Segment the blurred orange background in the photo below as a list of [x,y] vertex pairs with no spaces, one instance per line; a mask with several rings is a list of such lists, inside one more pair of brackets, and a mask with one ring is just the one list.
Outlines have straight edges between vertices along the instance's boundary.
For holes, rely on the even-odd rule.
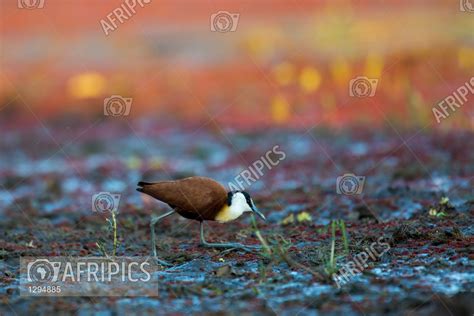
[[[117,95],[133,99],[131,116],[190,121],[216,121],[233,126],[285,126],[310,128],[315,125],[343,126],[359,124],[373,126],[392,124],[402,127],[424,127],[473,129],[474,97],[471,93],[466,103],[438,125],[432,112],[434,106],[470,79],[474,73],[474,13],[461,11],[458,1],[181,1],[153,1],[135,8],[136,12],[109,34],[105,34],[101,26],[101,20],[122,5],[123,1],[73,0],[45,0],[43,8],[27,9],[19,7],[17,1],[0,2],[1,32],[0,92],[0,117],[28,120],[33,114],[42,120],[66,116],[86,117],[103,115],[104,98]],[[375,96],[370,98],[354,98],[349,95],[350,80],[360,76],[379,79]],[[240,14],[235,32],[211,32],[211,16],[220,11]]]

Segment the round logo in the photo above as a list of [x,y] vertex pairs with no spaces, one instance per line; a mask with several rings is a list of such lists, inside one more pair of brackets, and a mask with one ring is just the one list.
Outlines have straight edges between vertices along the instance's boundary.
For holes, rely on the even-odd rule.
[[119,97],[112,97],[107,101],[106,105],[106,109],[107,113],[113,116],[121,116],[125,114],[126,110],[126,103],[124,99]]
[[20,3],[21,7],[28,9],[34,9],[40,7],[42,0],[20,0]]
[[215,16],[212,22],[215,30],[222,33],[231,31],[233,27],[233,23],[234,23],[231,15],[225,12],[220,12]]
[[352,195],[357,193],[359,189],[360,184],[358,179],[354,176],[350,175],[346,175],[341,178],[339,184],[338,182],[340,192],[344,193],[342,194]]
[[354,96],[363,97],[371,96],[372,94],[372,86],[370,82],[367,78],[358,78],[352,83],[351,90],[352,88],[352,93]]
[[461,0],[461,10],[467,12],[474,12],[474,4],[469,0]]
[[109,211],[113,211],[115,205],[113,204],[115,203],[113,197],[109,194],[100,194],[95,198],[94,203],[94,207],[96,211],[103,211],[101,212]]
[[52,280],[54,276],[54,269],[50,262],[46,260],[39,260],[37,261],[36,261],[30,266],[28,271],[30,279],[35,282],[47,282],[52,281]]

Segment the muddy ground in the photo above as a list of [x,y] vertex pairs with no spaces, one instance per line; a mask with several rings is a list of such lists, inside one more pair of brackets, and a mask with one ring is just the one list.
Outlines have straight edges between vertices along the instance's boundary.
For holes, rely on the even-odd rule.
[[[97,313],[103,315],[212,313],[216,314],[341,315],[472,315],[474,311],[473,289],[474,281],[473,261],[474,167],[474,136],[467,132],[431,132],[424,130],[396,132],[389,128],[376,131],[365,128],[340,130],[319,128],[306,131],[270,129],[263,131],[238,132],[211,125],[185,126],[147,121],[129,121],[113,118],[81,123],[65,123],[34,127],[13,128],[7,124],[2,127],[0,170],[0,294],[0,315],[50,314],[54,313],[86,315]],[[175,266],[156,272],[159,282],[158,297],[23,297],[19,295],[19,256],[101,256],[96,242],[101,241],[110,252],[112,239],[105,220],[107,215],[90,211],[92,194],[104,191],[121,193],[118,221],[118,256],[148,256],[150,252],[149,220],[151,215],[164,213],[168,207],[135,191],[137,180],[149,181],[197,175],[208,176],[226,184],[277,144],[286,157],[270,170],[266,167],[261,178],[247,186],[257,205],[268,218],[267,222],[257,221],[259,231],[272,252],[221,251],[199,247],[198,223],[172,215],[157,226],[157,238],[160,256]],[[327,262],[331,252],[330,221],[343,219],[347,228],[349,254],[344,251],[342,235],[338,230],[335,246],[336,271],[381,238],[388,249],[382,256],[367,260],[367,267],[339,287],[330,276]],[[248,244],[261,244],[249,216],[245,215],[230,224],[207,223],[207,241],[236,241]],[[362,195],[337,194],[336,179],[346,172],[365,177]]]

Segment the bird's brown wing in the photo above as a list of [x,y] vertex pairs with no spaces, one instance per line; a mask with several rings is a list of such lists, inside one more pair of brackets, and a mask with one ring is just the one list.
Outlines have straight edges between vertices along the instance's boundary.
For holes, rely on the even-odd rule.
[[221,184],[209,178],[203,177],[190,177],[174,181],[165,181],[154,183],[148,183],[140,182],[138,186],[142,186],[139,191],[147,194],[159,200],[168,204],[175,209],[181,215],[188,218],[210,220],[214,219],[215,214],[227,202],[227,191]]

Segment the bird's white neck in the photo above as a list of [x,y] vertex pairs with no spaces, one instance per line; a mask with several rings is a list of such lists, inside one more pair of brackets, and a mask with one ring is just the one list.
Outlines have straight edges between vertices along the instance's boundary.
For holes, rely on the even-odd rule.
[[237,195],[232,198],[231,206],[225,205],[222,209],[217,215],[215,219],[219,222],[226,222],[234,220],[239,217],[245,212],[247,212],[251,211],[251,210],[246,201],[244,196],[241,197]]

